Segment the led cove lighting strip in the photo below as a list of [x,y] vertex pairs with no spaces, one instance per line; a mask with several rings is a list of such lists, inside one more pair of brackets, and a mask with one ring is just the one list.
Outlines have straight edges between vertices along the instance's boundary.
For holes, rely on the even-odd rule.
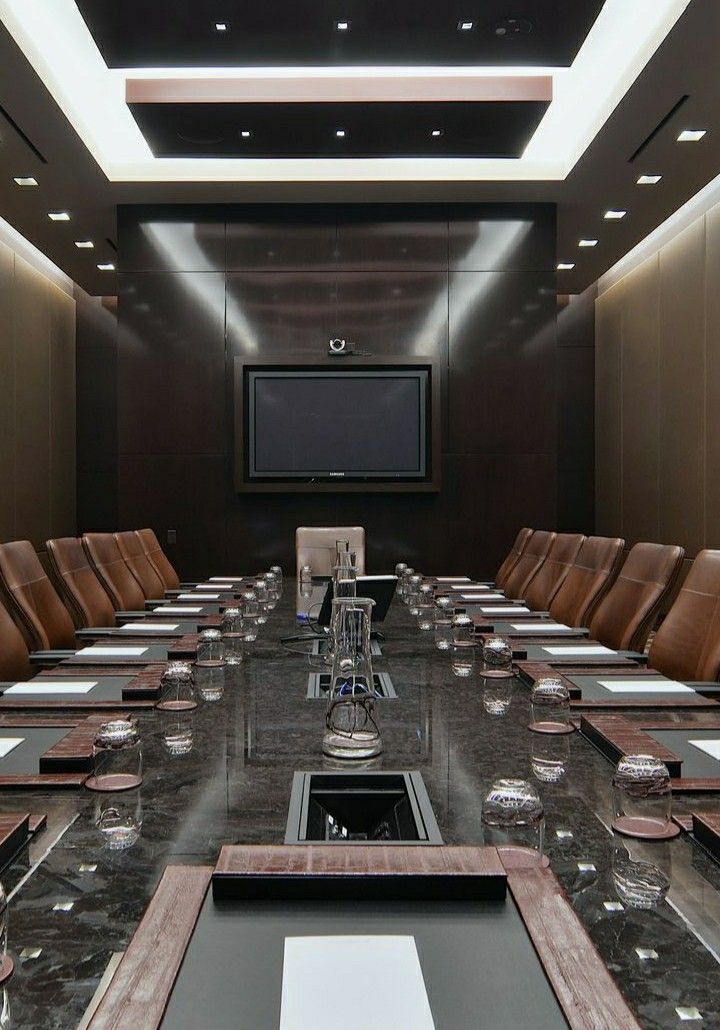
[[[155,158],[124,101],[126,77],[247,77],[277,75],[291,82],[309,74],[350,77],[374,76],[375,68],[135,69],[131,72],[106,67],[74,0],[0,0],[1,19],[110,181],[346,181],[561,180],[567,176],[691,1],[685,0],[607,0],[570,69],[502,68],[507,76],[552,74],[554,82],[554,99],[520,159],[460,158],[327,158],[307,159],[199,158]],[[381,68],[384,75],[497,75],[498,68]]]

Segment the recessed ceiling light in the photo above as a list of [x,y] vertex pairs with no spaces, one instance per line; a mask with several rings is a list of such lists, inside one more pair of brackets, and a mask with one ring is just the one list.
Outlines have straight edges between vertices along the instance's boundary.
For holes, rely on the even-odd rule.
[[439,137],[443,135],[443,131],[442,129],[436,128],[431,131],[431,136],[436,138]]
[[662,178],[662,174],[644,174],[639,176],[637,180],[637,185],[652,185],[656,184],[660,182]]
[[249,139],[251,136],[251,131],[249,130],[241,130],[240,134],[241,138],[245,139]]
[[578,246],[582,248],[589,247],[596,247],[599,241],[596,239],[586,239],[584,238],[579,240]]
[[349,30],[350,26],[350,22],[346,20],[336,21],[336,29],[339,31],[345,31]]
[[474,21],[460,21],[457,26],[459,31],[471,31],[474,27]]
[[98,263],[97,268],[102,271],[114,271],[115,267],[114,263],[108,262],[103,263]]
[[336,137],[339,138],[345,138],[346,136],[346,130],[342,129],[337,129],[335,133]]
[[65,211],[56,211],[54,212],[49,212],[48,215],[49,219],[53,221],[70,221],[70,214]]
[[226,32],[228,29],[228,24],[225,22],[215,22],[214,27],[215,31],[220,32]]
[[698,130],[694,130],[686,129],[681,132],[677,138],[677,142],[697,142],[703,138],[707,131],[706,129]]
[[605,212],[604,218],[605,220],[614,221],[621,220],[626,216],[627,212],[626,210],[618,209],[610,209]]
[[17,176],[19,177],[14,177],[14,181],[17,185],[22,186],[27,186],[29,187],[38,186],[38,182],[34,177],[30,176]]
[[80,249],[94,249],[94,242],[91,240],[79,240],[75,242],[75,246]]
[[557,270],[561,271],[570,270],[574,269],[575,265],[574,263],[565,262],[561,262],[557,264]]

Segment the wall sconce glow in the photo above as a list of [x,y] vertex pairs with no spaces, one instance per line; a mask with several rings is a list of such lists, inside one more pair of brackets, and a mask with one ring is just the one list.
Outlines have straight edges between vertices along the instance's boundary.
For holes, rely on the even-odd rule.
[[441,137],[443,133],[443,129],[433,129],[431,132],[431,136],[435,138]]
[[30,176],[19,176],[14,178],[14,182],[19,186],[28,187],[34,187],[38,186],[38,182],[34,177]]
[[103,271],[114,271],[116,267],[114,263],[108,262],[104,263],[98,263],[97,266],[98,270]]
[[475,24],[471,21],[460,21],[458,24],[458,31],[471,31]]
[[642,174],[637,180],[637,185],[656,185],[662,180],[662,174]]
[[686,129],[681,132],[677,138],[677,142],[697,142],[703,138],[706,134],[707,130],[703,129]]
[[227,23],[223,22],[215,22],[214,27],[215,31],[220,32],[225,32],[229,29]]
[[598,239],[579,239],[578,246],[582,248],[587,248],[594,247],[598,245]]
[[604,219],[608,221],[617,221],[621,220],[626,216],[627,212],[626,210],[610,209],[605,212]]
[[48,216],[51,221],[58,222],[66,222],[70,220],[70,214],[65,211],[57,211],[55,212],[49,212]]
[[340,139],[341,139],[346,137],[346,130],[342,129],[337,129],[335,133],[336,137]]
[[336,29],[339,31],[348,31],[350,26],[349,21],[336,21]]
[[240,134],[241,138],[245,139],[249,139],[251,136],[251,132],[248,130],[241,130]]
[[79,249],[94,249],[94,242],[91,240],[79,240],[75,242],[75,246]]
[[571,270],[575,268],[575,263],[565,262],[561,262],[556,265],[558,271],[567,271]]

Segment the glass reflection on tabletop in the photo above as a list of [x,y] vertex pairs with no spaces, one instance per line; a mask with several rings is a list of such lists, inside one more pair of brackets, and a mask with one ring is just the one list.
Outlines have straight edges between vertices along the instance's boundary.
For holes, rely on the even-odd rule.
[[482,686],[482,703],[486,712],[493,716],[502,716],[506,715],[511,705],[513,689],[513,678],[495,678],[485,676],[483,672],[480,677]]
[[173,757],[189,754],[193,750],[194,742],[194,718],[191,712],[180,712],[171,710],[163,712],[161,718],[161,730],[160,735],[163,746],[167,754]]
[[665,898],[671,886],[672,863],[669,846],[661,842],[644,843],[637,841],[631,842],[616,836],[613,840],[612,867],[612,874],[615,891],[622,902],[629,907],[640,909],[651,909],[657,907]]
[[467,677],[472,674],[475,662],[475,648],[474,625],[472,620],[468,615],[460,614],[452,619],[452,633],[451,666],[453,674],[460,677]]
[[545,783],[559,783],[565,778],[570,760],[570,741],[568,735],[554,735],[534,734],[531,740],[531,747],[530,764],[532,773],[538,781]]

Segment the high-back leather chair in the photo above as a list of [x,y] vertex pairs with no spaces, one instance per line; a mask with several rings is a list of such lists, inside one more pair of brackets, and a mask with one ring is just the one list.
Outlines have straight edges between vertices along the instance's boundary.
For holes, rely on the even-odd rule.
[[31,677],[31,666],[29,660],[28,648],[22,633],[11,617],[5,606],[0,601],[0,680],[5,681],[25,680]]
[[670,610],[657,630],[649,651],[648,660],[650,667],[673,679],[696,681],[716,681],[720,676],[720,550],[703,550],[697,556]]
[[15,541],[0,545],[0,584],[7,599],[9,610],[21,630],[29,651],[75,648],[75,624],[45,572],[30,541]]
[[507,578],[503,589],[508,598],[519,598],[524,596],[524,589],[543,564],[557,535],[551,531],[536,530],[532,535]]
[[588,537],[583,543],[574,562],[549,607],[550,615],[557,621],[574,627],[587,626],[597,606],[614,582],[620,569],[625,541],[621,538]]
[[301,568],[306,565],[312,569],[312,574],[316,576],[331,576],[336,557],[336,541],[341,540],[348,540],[349,550],[355,553],[355,565],[358,575],[365,575],[365,530],[360,526],[346,527],[299,527],[296,531],[296,573],[299,581]]
[[89,561],[110,597],[115,610],[143,610],[146,597],[140,585],[123,558],[113,533],[86,533],[81,540]]
[[51,578],[59,595],[73,618],[76,628],[99,627],[111,627],[115,625],[113,605],[109,595],[89,562],[81,541],[73,536],[48,540],[46,544]]
[[589,625],[591,637],[604,645],[615,649],[642,651],[662,605],[674,585],[682,566],[685,550],[678,546],[643,542],[637,544],[631,549],[617,578],[596,609]]
[[135,531],[141,543],[144,553],[162,581],[166,590],[179,590],[181,585],[178,575],[162,549],[154,531],[148,527]]
[[570,570],[586,537],[582,534],[559,533],[554,540],[545,560],[523,590],[522,596],[528,606],[535,611],[543,611],[547,610]]
[[520,529],[508,554],[500,566],[495,577],[495,584],[499,587],[504,589],[508,577],[524,550],[531,538],[534,531],[530,528],[525,527]]
[[162,579],[150,562],[135,531],[125,531],[114,534],[122,557],[141,586],[147,599],[162,599],[165,594],[165,587]]

